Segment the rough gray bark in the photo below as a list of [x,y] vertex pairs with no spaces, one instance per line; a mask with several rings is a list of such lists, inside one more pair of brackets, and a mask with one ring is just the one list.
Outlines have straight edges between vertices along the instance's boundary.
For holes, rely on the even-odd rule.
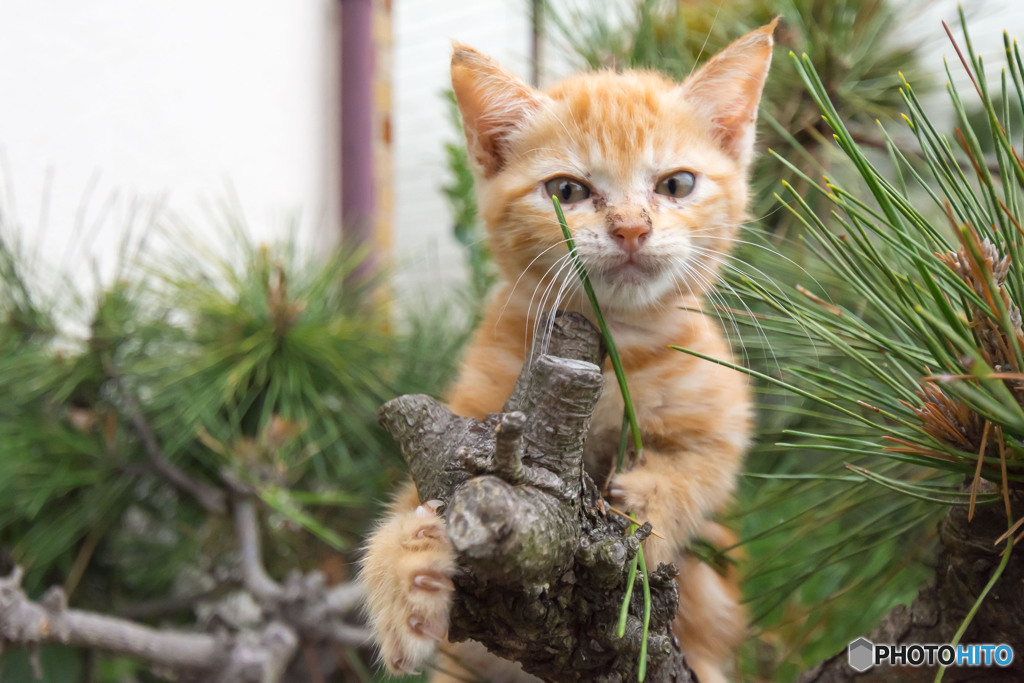
[[[936,565],[935,578],[922,589],[912,604],[899,606],[886,616],[876,629],[864,637],[876,644],[949,643],[999,563],[1006,543],[993,544],[1006,530],[1006,515],[1002,503],[978,507],[973,520],[968,523],[966,507],[953,507],[938,527],[942,546]],[[1024,592],[1024,565],[1017,553],[1011,557],[1003,574],[985,599],[960,643],[1005,643],[1012,646],[1016,656],[1011,667],[948,667],[944,675],[943,681],[1024,681]],[[801,683],[879,682],[895,680],[928,683],[934,680],[937,667],[900,667],[878,666],[858,675],[848,664],[847,650],[843,650],[800,678]],[[1024,495],[1017,495],[1013,509],[1020,509]]]
[[[601,335],[582,316],[567,314],[556,318],[547,355],[536,354],[524,369],[503,413],[492,414],[482,422],[457,416],[428,396],[403,396],[382,406],[379,419],[401,446],[422,500],[443,500],[448,531],[460,559],[449,636],[452,641],[476,639],[497,655],[523,663],[525,670],[547,681],[636,681],[642,636],[642,588],[637,578],[625,636],[619,639],[615,631],[631,559],[650,530],[649,524],[630,537],[626,521],[608,512],[595,484],[583,470],[583,448],[592,412],[603,388]],[[663,565],[651,571],[652,611],[648,647],[647,682],[694,680],[670,628],[679,602],[675,567]]]

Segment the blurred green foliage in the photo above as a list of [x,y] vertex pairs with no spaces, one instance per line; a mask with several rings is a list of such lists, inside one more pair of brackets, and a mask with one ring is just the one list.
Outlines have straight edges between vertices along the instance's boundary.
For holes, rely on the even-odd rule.
[[460,115],[453,91],[449,89],[443,95],[449,107],[449,117],[456,132],[455,140],[445,142],[446,165],[449,178],[447,183],[441,188],[452,214],[454,236],[464,251],[464,258],[468,273],[467,287],[459,294],[471,316],[472,327],[479,322],[489,293],[498,279],[497,269],[493,261],[482,227],[479,223],[472,171],[469,166],[465,141]]
[[[43,272],[39,262],[15,241],[16,226],[0,213],[0,566],[5,574],[15,562],[26,569],[25,588],[34,596],[51,584],[64,585],[74,606],[116,614],[157,598],[201,592],[211,577],[233,566],[236,541],[229,518],[210,513],[156,472],[135,418],[140,418],[154,434],[161,458],[194,479],[217,488],[225,474],[250,485],[263,502],[268,569],[280,577],[290,570],[326,569],[336,581],[351,578],[358,542],[405,469],[397,449],[376,422],[378,405],[400,393],[440,393],[452,375],[468,331],[439,310],[389,314],[381,299],[380,274],[363,274],[361,251],[344,248],[316,256],[299,248],[294,240],[274,247],[252,243],[233,209],[226,208],[201,229],[172,223],[151,226],[147,250],[125,256],[116,278],[89,298],[57,299],[77,284]],[[3,658],[0,670],[17,679],[19,655]],[[157,617],[193,623],[195,617],[180,609]],[[48,680],[69,680],[57,672]]]

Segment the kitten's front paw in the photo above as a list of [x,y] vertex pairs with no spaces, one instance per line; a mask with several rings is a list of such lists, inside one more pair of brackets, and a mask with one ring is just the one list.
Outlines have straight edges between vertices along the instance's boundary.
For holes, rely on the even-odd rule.
[[652,521],[647,518],[658,491],[657,481],[647,472],[639,470],[632,471],[615,475],[610,482],[608,491],[612,504],[617,508],[628,513],[642,523],[646,521]]
[[[609,494],[613,505],[620,510],[629,514],[641,523],[650,522],[653,528],[653,534],[643,543],[647,559],[647,566],[652,569],[664,562],[671,562],[678,540],[676,536],[677,526],[670,523],[664,505],[659,505],[659,480],[653,473],[638,469],[626,473],[615,475],[609,486]],[[666,494],[663,490],[661,494],[664,498]]]
[[392,674],[414,673],[430,659],[447,633],[451,594],[453,590],[451,578],[455,568],[455,554],[447,535],[444,522],[436,513],[440,501],[430,501],[414,509],[394,514],[371,538],[362,565],[361,577],[367,588],[368,617],[377,637],[383,663]]

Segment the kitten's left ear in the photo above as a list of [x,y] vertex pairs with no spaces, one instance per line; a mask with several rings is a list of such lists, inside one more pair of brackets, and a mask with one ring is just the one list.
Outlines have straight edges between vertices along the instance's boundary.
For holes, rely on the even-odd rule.
[[769,24],[753,31],[733,42],[682,83],[679,89],[688,102],[707,114],[713,123],[715,136],[726,152],[746,166],[752,158],[757,110],[771,61],[774,29],[780,19],[776,18]]

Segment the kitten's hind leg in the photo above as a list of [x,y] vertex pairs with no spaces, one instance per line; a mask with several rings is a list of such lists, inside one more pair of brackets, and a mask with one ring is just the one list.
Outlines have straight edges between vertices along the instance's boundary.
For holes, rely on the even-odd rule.
[[378,642],[382,661],[392,674],[414,673],[432,658],[439,644],[446,636],[453,585],[451,579],[455,566],[455,554],[447,535],[444,520],[436,514],[437,502],[419,503],[414,487],[409,483],[396,499],[383,523],[371,536],[362,562],[361,579],[367,590],[367,613]]
[[[724,574],[687,552],[679,561],[680,571],[677,580],[680,591],[680,605],[674,629],[688,662],[702,683],[721,683],[738,678],[732,670],[736,651],[747,635],[748,614],[740,599],[739,575],[736,568],[728,563]],[[719,548],[734,548],[739,539],[729,530],[720,524],[707,521],[700,532],[701,536]],[[727,554],[735,560],[740,553],[734,550]]]

